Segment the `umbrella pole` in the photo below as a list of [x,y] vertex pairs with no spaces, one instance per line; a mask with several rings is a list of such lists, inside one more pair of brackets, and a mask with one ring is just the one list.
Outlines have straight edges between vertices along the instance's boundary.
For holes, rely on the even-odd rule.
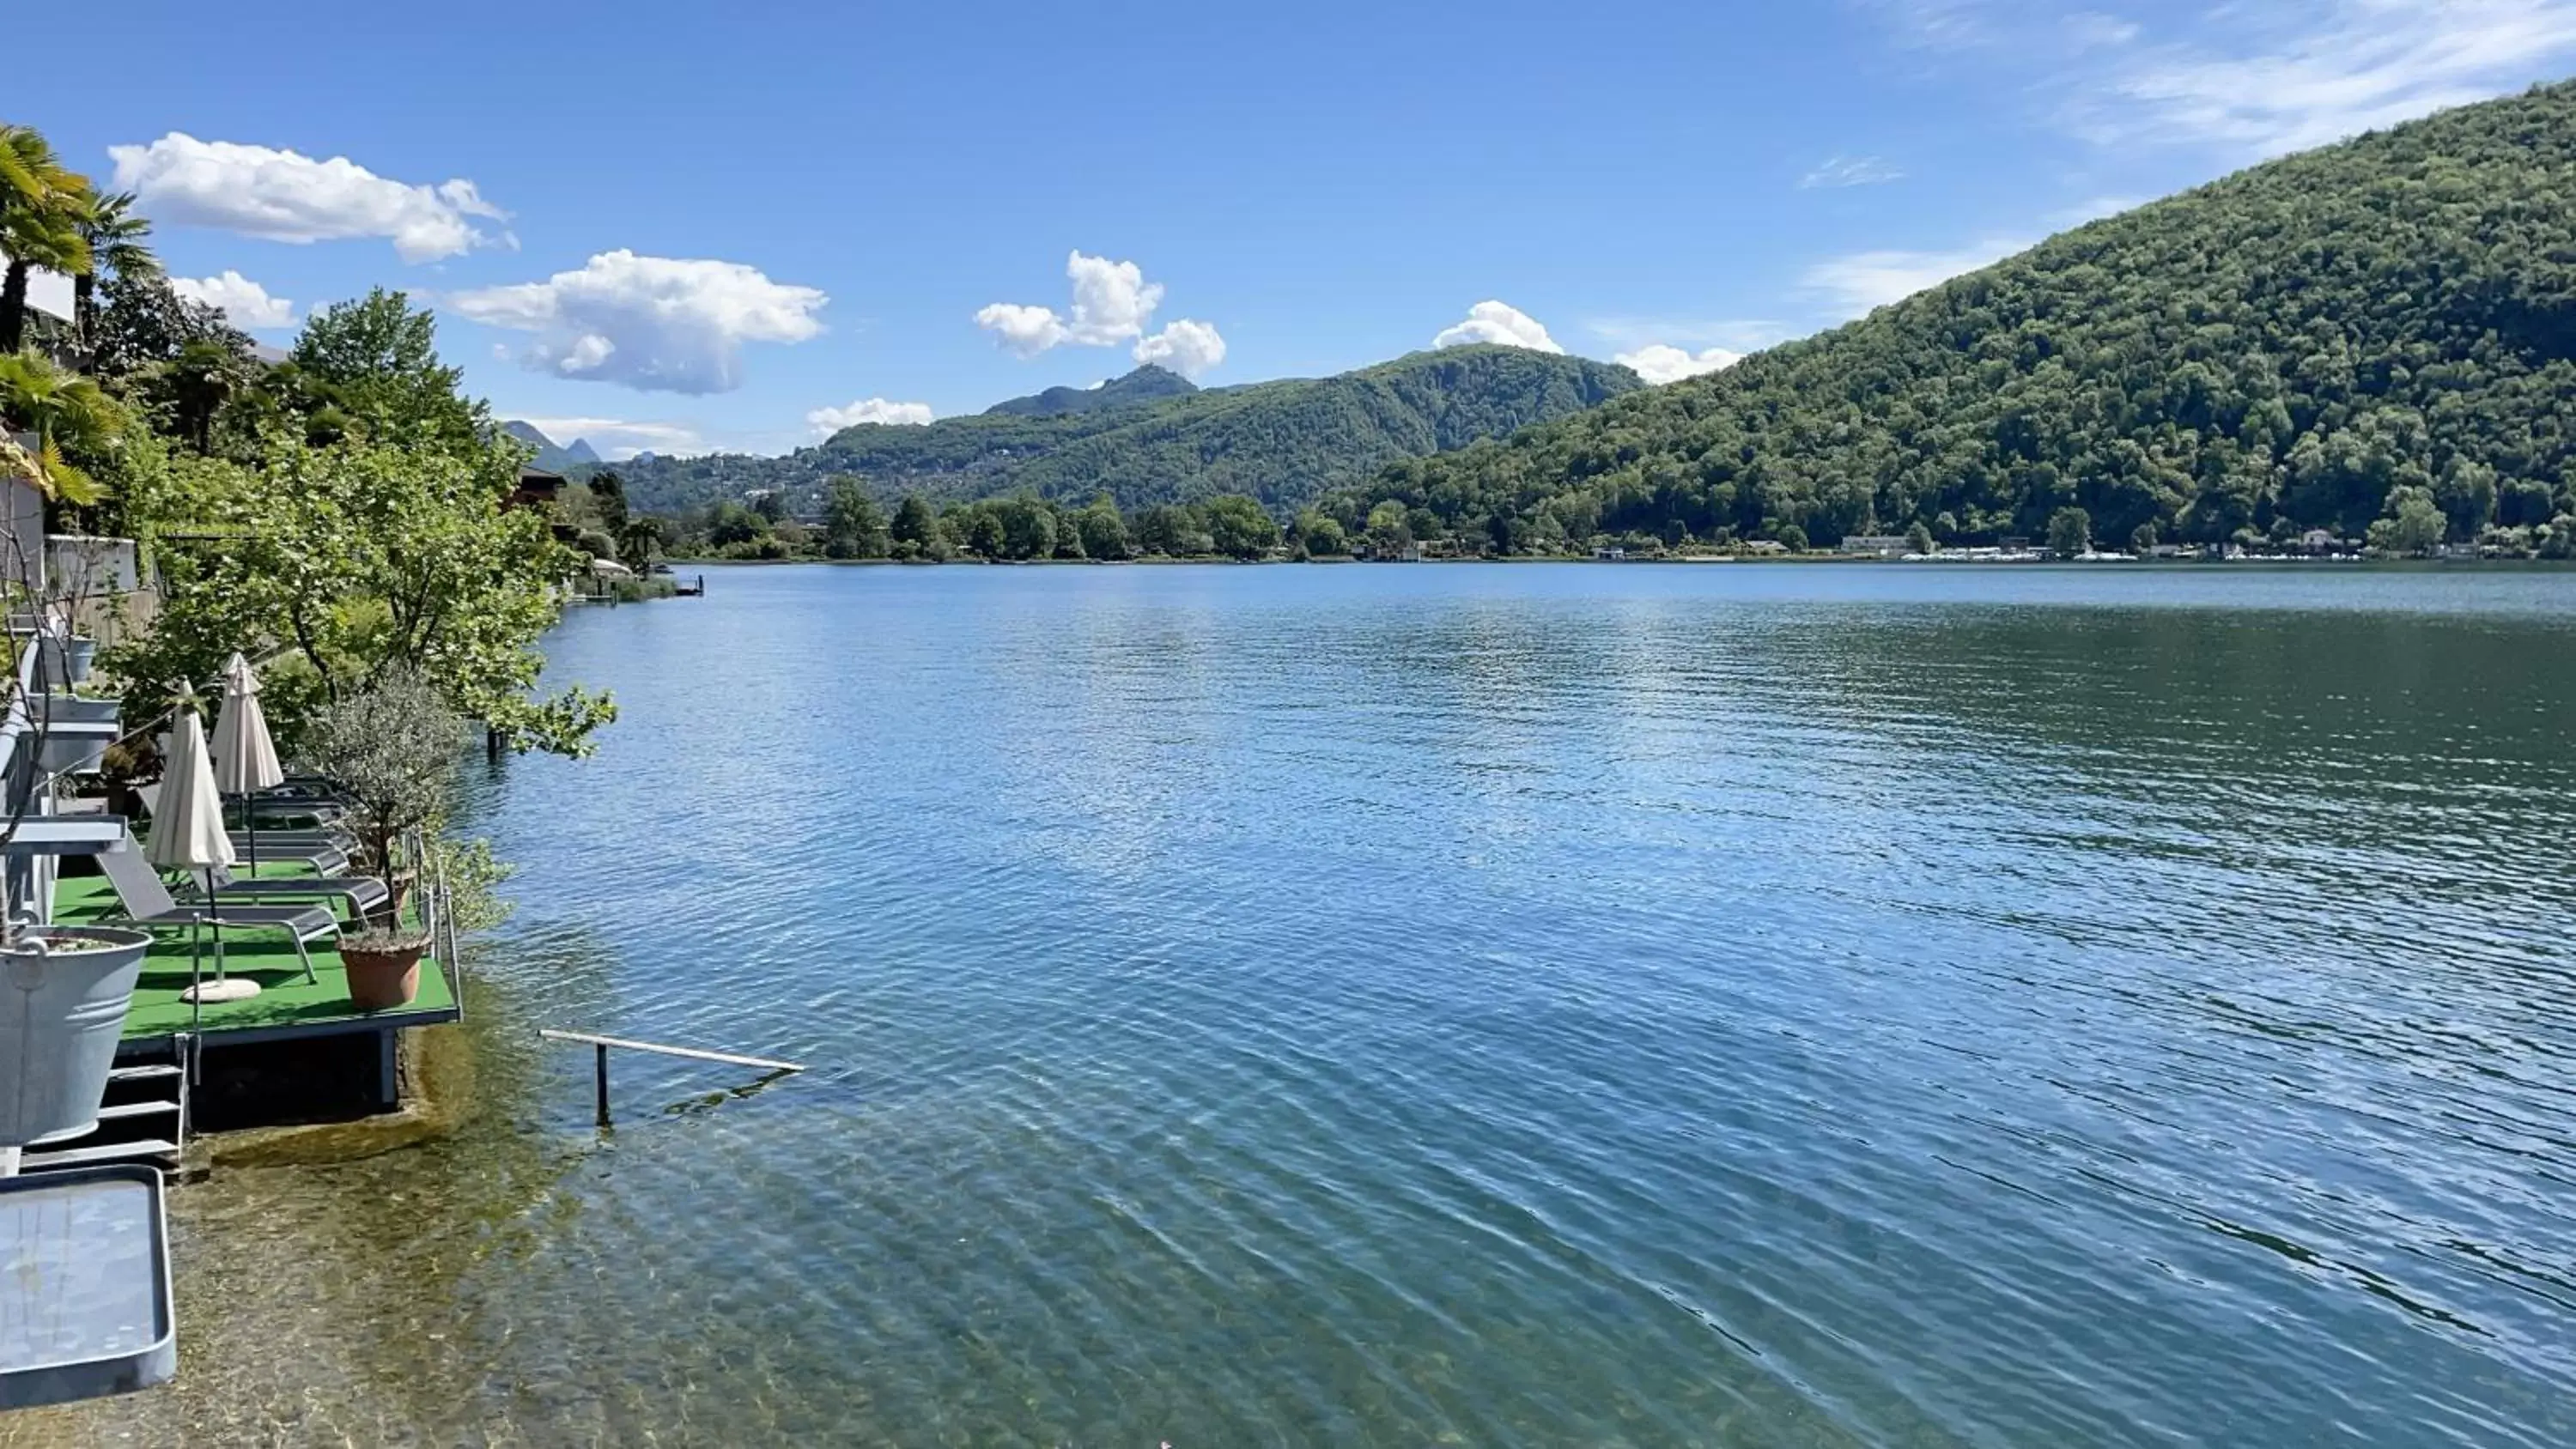
[[214,880],[213,870],[210,866],[205,873],[206,896],[210,911],[209,923],[212,929],[218,982],[225,980],[225,961],[219,901]]

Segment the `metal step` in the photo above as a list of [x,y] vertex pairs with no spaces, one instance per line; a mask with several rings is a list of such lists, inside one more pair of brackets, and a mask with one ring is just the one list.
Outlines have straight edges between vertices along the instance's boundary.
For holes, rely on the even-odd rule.
[[175,1064],[151,1064],[115,1068],[110,1072],[108,1080],[113,1084],[178,1078],[183,1070]]
[[156,1114],[177,1114],[181,1106],[176,1100],[159,1100],[107,1105],[98,1109],[97,1118],[101,1122],[148,1116]]
[[56,1150],[23,1152],[18,1165],[23,1173],[94,1165],[104,1163],[137,1161],[158,1165],[178,1158],[179,1148],[173,1143],[157,1140],[145,1140]]

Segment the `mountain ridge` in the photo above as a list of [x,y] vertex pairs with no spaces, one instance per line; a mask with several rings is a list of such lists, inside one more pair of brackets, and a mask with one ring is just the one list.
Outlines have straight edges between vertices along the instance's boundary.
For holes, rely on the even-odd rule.
[[1751,356],[1726,372],[1616,399],[1597,410],[1438,457],[1404,460],[1331,503],[1346,518],[1387,500],[1430,511],[1445,529],[1507,552],[1546,550],[1599,534],[1713,542],[1762,536],[1822,541],[1922,526],[1941,543],[2043,535],[2062,510],[2081,510],[2093,536],[2116,545],[2292,538],[2311,528],[2351,537],[2382,526],[2410,552],[2506,530],[2500,549],[2576,550],[2576,280],[2576,82],[2560,82],[2277,160],[2069,232],[1825,333]]
[[1150,401],[1162,397],[1186,395],[1199,390],[1190,380],[1156,364],[1145,363],[1124,375],[1086,389],[1056,386],[1033,395],[1008,399],[984,410],[986,415],[1048,416],[1096,411]]
[[508,420],[499,424],[503,432],[537,449],[532,466],[552,472],[567,473],[577,469],[595,468],[602,463],[601,457],[585,439],[577,439],[568,446],[560,446],[533,424],[523,420]]
[[1629,368],[1574,357],[1485,345],[1422,352],[1326,378],[1289,379],[1177,393],[1071,413],[980,412],[916,426],[857,425],[783,457],[728,455],[629,460],[618,469],[634,506],[668,513],[768,489],[783,490],[793,508],[817,507],[826,478],[853,474],[883,501],[914,492],[943,503],[1031,490],[1047,497],[1087,499],[1104,491],[1128,508],[1243,492],[1283,515],[1329,489],[1362,483],[1386,463],[1501,434],[1585,408],[1644,386]]

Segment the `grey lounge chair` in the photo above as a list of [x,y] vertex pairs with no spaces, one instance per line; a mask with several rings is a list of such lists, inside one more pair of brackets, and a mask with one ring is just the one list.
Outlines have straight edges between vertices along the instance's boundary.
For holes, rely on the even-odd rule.
[[[227,870],[217,869],[213,874],[218,899],[291,900],[299,898],[330,897],[346,900],[352,912],[362,917],[391,899],[384,882],[369,876],[334,876],[238,878]],[[173,890],[174,897],[185,905],[205,898],[202,888],[192,883]]]
[[99,853],[96,857],[127,915],[123,923],[143,927],[200,926],[278,929],[288,932],[309,983],[318,980],[307,947],[309,941],[337,938],[340,925],[334,912],[321,905],[237,905],[221,900],[183,904],[175,900],[140,850],[126,846]]
[[[315,829],[283,829],[258,831],[255,843],[262,861],[297,862],[325,876],[345,872],[351,864],[346,836],[333,827]],[[159,783],[136,786],[136,793],[147,816],[157,815]],[[231,830],[226,833],[237,854],[246,855],[254,842],[249,831]]]

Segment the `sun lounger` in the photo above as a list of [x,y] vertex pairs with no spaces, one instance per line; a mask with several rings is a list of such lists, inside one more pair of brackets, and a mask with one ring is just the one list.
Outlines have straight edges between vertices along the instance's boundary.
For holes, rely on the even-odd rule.
[[[326,826],[321,828],[263,829],[257,832],[255,842],[250,831],[228,830],[227,835],[237,854],[246,857],[254,844],[262,861],[300,863],[325,876],[345,872],[351,864],[347,835],[335,827]],[[156,783],[135,787],[146,816],[155,813],[160,786]]]
[[175,899],[140,850],[128,845],[99,853],[96,857],[127,915],[118,923],[148,928],[176,926],[283,930],[290,936],[308,982],[317,980],[306,943],[337,937],[340,922],[332,911],[318,904],[238,905],[223,899],[182,904]]
[[[227,869],[213,871],[217,900],[250,899],[258,902],[329,897],[347,901],[352,913],[362,918],[391,899],[385,884],[375,877],[342,875],[254,878],[233,876]],[[191,883],[172,892],[178,901],[186,905],[205,898],[202,888]]]

